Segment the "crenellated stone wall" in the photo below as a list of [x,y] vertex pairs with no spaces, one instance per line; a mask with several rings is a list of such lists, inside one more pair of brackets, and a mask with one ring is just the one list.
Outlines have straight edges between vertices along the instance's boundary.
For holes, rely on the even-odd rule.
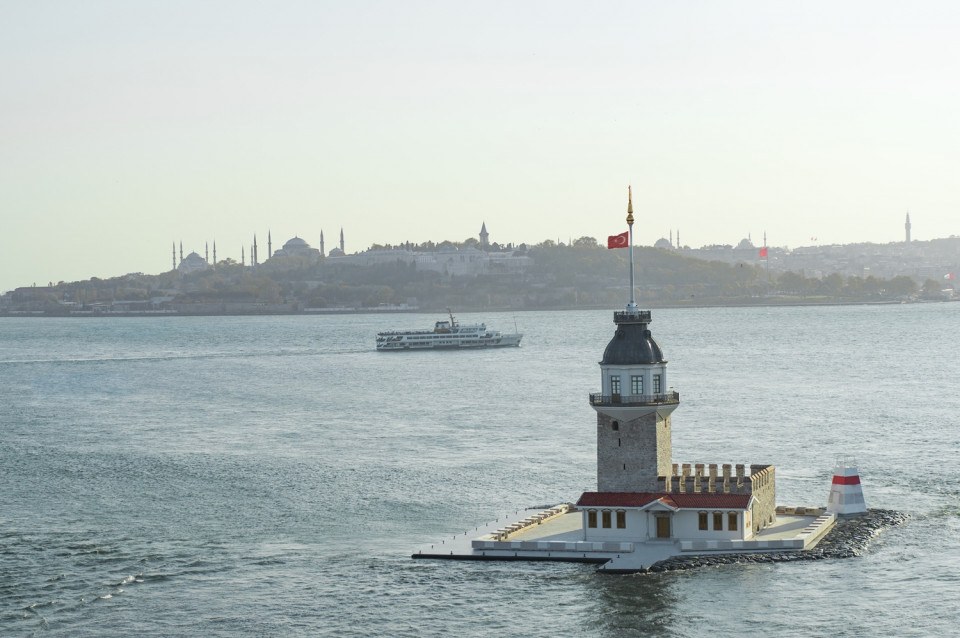
[[748,476],[745,464],[719,464],[685,463],[681,464],[673,463],[669,474],[658,477],[658,491],[669,493],[752,494],[755,499],[751,509],[752,524],[755,533],[776,521],[775,488],[775,465],[751,464]]
[[752,519],[755,532],[768,526],[776,521],[775,488],[775,465],[750,465],[751,472],[750,479],[752,492],[755,498],[754,504],[752,508]]

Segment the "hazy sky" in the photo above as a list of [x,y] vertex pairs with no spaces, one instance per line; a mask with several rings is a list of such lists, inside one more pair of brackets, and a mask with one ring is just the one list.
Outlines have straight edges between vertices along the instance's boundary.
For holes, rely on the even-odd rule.
[[650,244],[678,229],[684,245],[735,244],[744,237],[778,246],[903,240],[905,214],[910,211],[915,240],[960,235],[960,2],[777,2],[770,1],[480,2],[105,1],[10,1],[0,3],[0,288],[171,269],[171,243],[204,254],[204,243],[216,241],[218,258],[234,257],[257,236],[264,258],[268,230],[276,248],[295,235],[318,247],[321,229],[329,251],[343,227],[348,254],[379,243],[474,238],[485,221],[492,241],[518,243],[592,236],[601,239],[625,229],[626,186],[633,184],[637,244]]

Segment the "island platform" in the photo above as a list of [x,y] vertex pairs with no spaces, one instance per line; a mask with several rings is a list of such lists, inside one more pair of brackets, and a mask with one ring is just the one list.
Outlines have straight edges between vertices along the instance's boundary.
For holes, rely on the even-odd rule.
[[777,506],[776,522],[762,529],[751,540],[689,540],[673,539],[605,542],[584,540],[583,515],[577,508],[568,503],[548,508],[522,509],[474,529],[419,549],[412,557],[419,559],[555,561],[599,564],[598,571],[610,573],[632,573],[645,571],[658,562],[679,556],[757,553],[810,550],[834,527],[836,516],[821,508]]

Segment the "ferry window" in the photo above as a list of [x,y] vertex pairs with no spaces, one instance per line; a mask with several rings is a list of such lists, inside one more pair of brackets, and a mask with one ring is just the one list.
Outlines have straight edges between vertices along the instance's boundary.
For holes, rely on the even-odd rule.
[[608,510],[604,510],[602,513],[602,528],[611,528],[611,512]]
[[631,390],[633,395],[643,395],[643,377],[638,375],[631,375]]
[[597,514],[595,510],[588,510],[587,514],[588,528],[597,528]]
[[729,512],[728,515],[728,530],[732,531],[736,531],[738,528],[738,514],[735,512]]
[[699,512],[699,530],[708,530],[708,517],[707,512]]
[[619,375],[613,375],[610,377],[611,389],[611,395],[620,395],[620,379]]
[[723,530],[723,518],[721,512],[714,512],[713,517],[713,530]]
[[653,375],[653,394],[657,394],[661,393],[661,375]]
[[626,529],[626,518],[624,510],[618,510],[616,513],[616,527],[619,529]]

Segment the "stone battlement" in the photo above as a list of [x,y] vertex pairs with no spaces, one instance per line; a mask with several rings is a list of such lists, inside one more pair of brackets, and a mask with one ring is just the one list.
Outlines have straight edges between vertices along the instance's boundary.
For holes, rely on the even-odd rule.
[[772,482],[774,465],[750,465],[749,476],[745,464],[720,464],[686,463],[681,464],[673,463],[671,476],[658,477],[658,481],[663,483],[663,491],[669,493],[704,493],[745,494],[752,493],[758,488]]

